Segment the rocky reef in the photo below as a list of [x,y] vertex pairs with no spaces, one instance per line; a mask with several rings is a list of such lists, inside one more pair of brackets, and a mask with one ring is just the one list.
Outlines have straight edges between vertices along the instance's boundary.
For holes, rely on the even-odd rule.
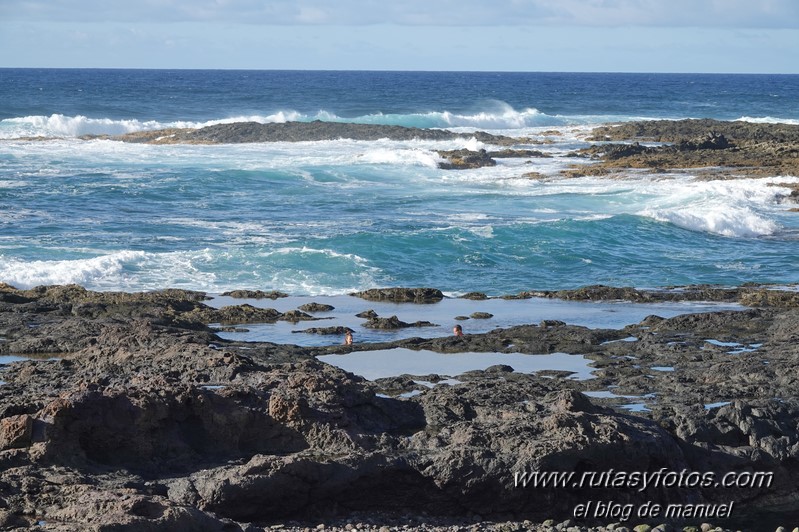
[[296,122],[274,123],[242,122],[212,125],[197,129],[173,129],[145,131],[115,136],[114,139],[126,142],[156,144],[229,144],[267,142],[301,142],[346,139],[370,141],[383,139],[400,140],[446,140],[475,138],[479,141],[499,145],[507,145],[515,142],[513,138],[481,132],[463,134],[441,129],[421,128],[375,124],[364,124],[317,121],[308,122]]
[[[787,124],[765,124],[707,119],[656,120],[604,125],[595,129],[587,139],[591,146],[572,152],[571,157],[589,159],[593,164],[578,164],[562,173],[567,176],[613,175],[634,169],[658,172],[690,170],[692,174],[709,179],[799,174],[799,126]],[[439,141],[472,139],[497,149],[477,149],[438,150],[440,168],[456,170],[494,166],[499,158],[547,158],[553,155],[528,147],[545,141],[528,138],[517,138],[483,132],[458,133],[442,129],[317,121],[310,122],[263,123],[251,122],[212,125],[197,129],[171,129],[131,133],[107,138],[126,142],[156,144],[228,144],[266,142],[296,142],[347,139],[372,141],[381,139]],[[539,180],[546,177],[532,170],[524,175]]]
[[602,142],[576,152],[573,156],[594,158],[599,161],[593,165],[574,167],[572,175],[604,175],[634,168],[658,171],[688,169],[699,176],[715,179],[799,174],[799,125],[781,124],[762,124],[739,121],[723,121],[707,119],[673,121],[665,120],[644,121],[604,126],[594,129],[589,140]]
[[[208,306],[202,293],[178,290],[131,294],[91,292],[74,285],[20,290],[0,284],[0,356],[14,356],[0,370],[0,527],[60,530],[263,530],[335,523],[342,529],[390,527],[515,530],[616,529],[642,524],[680,526],[710,521],[723,527],[758,530],[796,517],[799,495],[794,479],[799,472],[799,374],[799,297],[796,292],[765,287],[720,288],[698,287],[653,291],[605,287],[511,296],[662,301],[699,299],[745,303],[741,310],[659,317],[654,315],[620,329],[591,329],[552,320],[458,337],[404,339],[389,344],[309,347],[223,340],[208,325],[225,317],[237,323],[302,316],[300,309],[283,313],[241,305],[223,310]],[[518,353],[533,357],[564,352],[591,360],[594,378],[578,380],[561,371],[520,373],[505,364],[457,375],[400,376],[369,381],[317,360],[316,356],[379,348],[400,347],[444,353],[483,352]],[[437,289],[395,289],[370,290],[358,297],[435,304]],[[565,484],[534,485],[536,471],[578,475]]]
[[436,151],[443,161],[438,165],[444,169],[465,169],[496,165],[496,158],[549,157],[546,153],[536,150],[507,148],[520,142],[529,143],[531,139],[520,139],[478,131],[471,133],[457,133],[442,129],[420,128],[374,124],[327,122],[317,120],[312,122],[261,123],[251,122],[212,125],[197,129],[171,129],[135,132],[116,136],[85,136],[84,139],[107,138],[133,143],[160,144],[229,144],[279,142],[302,142],[347,139],[366,141],[385,139],[404,141],[412,140],[441,141],[461,139],[472,139],[494,146],[502,146],[506,148],[488,152],[484,149],[476,151],[465,149]]

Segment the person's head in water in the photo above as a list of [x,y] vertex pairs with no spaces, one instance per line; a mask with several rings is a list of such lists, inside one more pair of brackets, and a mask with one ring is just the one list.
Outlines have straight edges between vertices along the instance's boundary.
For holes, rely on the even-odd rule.
[[349,329],[345,332],[344,343],[346,345],[352,345],[353,343],[353,338],[352,333]]
[[453,327],[453,332],[456,337],[463,337],[463,333],[462,326],[458,324]]

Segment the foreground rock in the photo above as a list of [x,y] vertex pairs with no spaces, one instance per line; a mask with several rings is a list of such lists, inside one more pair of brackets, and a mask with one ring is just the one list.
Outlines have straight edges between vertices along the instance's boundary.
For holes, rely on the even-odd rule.
[[[755,521],[765,529],[764,510],[780,523],[778,511],[799,511],[795,477],[799,472],[799,402],[796,398],[799,318],[796,293],[758,288],[682,290],[685,298],[703,293],[740,300],[748,296],[759,306],[733,311],[649,318],[621,329],[590,329],[552,320],[458,338],[408,339],[383,345],[449,353],[496,352],[529,354],[567,353],[592,360],[594,379],[576,380],[567,372],[518,373],[506,365],[461,374],[456,385],[440,376],[403,376],[371,382],[315,360],[314,355],[374,349],[368,344],[306,348],[260,343],[239,344],[217,338],[202,319],[218,317],[197,292],[165,291],[145,294],[95,293],[73,286],[19,290],[0,285],[0,354],[59,349],[60,356],[11,363],[0,368],[0,526],[25,528],[42,521],[55,530],[266,530],[275,524],[346,523],[365,515],[378,524],[440,522],[442,529],[489,519],[515,529],[537,529],[533,523],[553,519],[585,528],[611,522],[601,516],[574,519],[575,508],[589,501],[614,502],[636,510],[652,502],[681,509],[735,503],[733,516],[617,517],[612,522],[683,525],[708,521],[738,529]],[[724,475],[768,474],[768,484],[619,486],[603,481],[534,487],[533,471],[574,472],[587,480],[611,469],[617,473],[678,474],[683,471]],[[575,297],[646,297],[647,291],[593,287],[571,293]],[[437,298],[434,290],[380,290],[370,294],[379,297]],[[640,404],[637,414],[623,407]]]

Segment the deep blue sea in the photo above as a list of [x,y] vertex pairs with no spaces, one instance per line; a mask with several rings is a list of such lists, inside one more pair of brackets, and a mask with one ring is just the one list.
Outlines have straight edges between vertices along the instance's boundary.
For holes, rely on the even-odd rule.
[[[797,176],[703,182],[686,175],[631,173],[622,179],[561,177],[559,171],[577,162],[565,154],[583,146],[592,127],[609,122],[659,118],[711,118],[799,124],[799,75],[757,75],[399,72],[0,69],[0,280],[22,288],[43,284],[77,283],[100,290],[145,290],[179,286],[217,293],[232,288],[275,289],[298,295],[332,295],[379,286],[432,286],[454,294],[477,290],[496,295],[525,290],[571,288],[592,284],[649,287],[690,284],[799,283],[799,217],[783,199]],[[113,134],[170,127],[193,127],[246,120],[269,122],[324,120],[486,131],[531,139],[528,147],[544,151],[553,157],[499,161],[496,167],[462,171],[438,169],[436,149],[482,148],[475,139],[448,142],[340,141],[233,145],[144,145],[78,138],[86,134]],[[530,171],[543,175],[539,180],[524,176]]]

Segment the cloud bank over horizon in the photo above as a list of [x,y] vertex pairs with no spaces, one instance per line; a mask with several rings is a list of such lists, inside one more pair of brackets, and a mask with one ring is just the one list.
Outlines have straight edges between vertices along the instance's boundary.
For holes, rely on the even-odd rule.
[[501,25],[619,26],[769,28],[799,28],[799,3],[793,0],[672,0],[665,2],[658,0],[495,0],[489,5],[483,0],[408,0],[400,3],[377,0],[341,0],[333,5],[327,0],[142,0],[135,2],[95,0],[4,0],[0,7],[0,12],[5,20],[103,22],[191,22],[207,21],[267,25],[353,25],[376,24],[466,26]]
[[3,0],[0,4],[0,66],[108,66],[154,68],[268,68],[529,70],[620,71],[799,72],[794,58],[799,52],[799,2],[788,0],[510,0],[407,0],[401,3],[376,0],[200,0]]

